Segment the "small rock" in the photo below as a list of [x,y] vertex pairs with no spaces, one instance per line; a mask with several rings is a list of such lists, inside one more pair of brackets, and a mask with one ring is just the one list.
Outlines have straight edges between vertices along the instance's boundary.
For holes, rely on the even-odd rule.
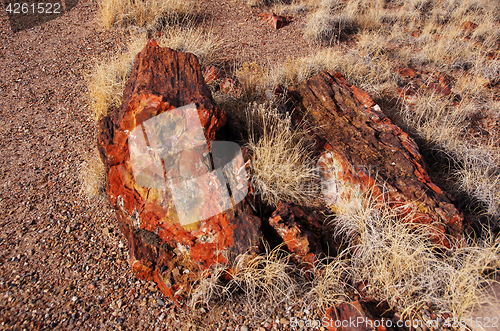
[[277,30],[291,23],[293,19],[289,16],[279,16],[274,13],[270,14],[265,13],[260,15],[262,18]]
[[469,32],[469,33],[475,30],[478,26],[478,25],[470,21],[466,21],[461,24],[462,31]]
[[287,325],[289,324],[289,320],[285,319],[286,318],[281,318],[279,321],[279,323],[283,325]]
[[245,325],[243,325],[240,329],[240,331],[249,331],[249,327]]
[[162,299],[158,298],[157,301],[158,305],[163,307],[164,305],[165,307],[165,303]]

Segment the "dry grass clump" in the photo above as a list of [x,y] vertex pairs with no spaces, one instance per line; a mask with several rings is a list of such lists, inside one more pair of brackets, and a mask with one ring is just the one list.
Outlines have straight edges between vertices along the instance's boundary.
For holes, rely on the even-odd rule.
[[456,163],[452,174],[456,181],[455,188],[470,195],[481,203],[486,214],[491,216],[494,220],[500,218],[500,148],[497,141],[493,140],[486,143],[470,136],[467,131],[471,117],[485,111],[484,107],[495,106],[490,103],[487,103],[478,108],[479,104],[476,100],[465,99],[458,105],[454,105],[453,100],[436,94],[428,93],[419,95],[419,103],[415,105],[408,105],[400,110],[400,114],[403,118],[403,122],[423,141],[427,144],[432,144],[436,149],[445,151],[452,160]]
[[89,77],[87,79],[87,83],[91,99],[91,108],[93,111],[96,122],[108,114],[110,110],[121,105],[125,84],[130,76],[136,54],[145,46],[145,36],[141,35],[131,41],[128,45],[127,51],[111,59],[106,60],[96,65]]
[[229,281],[224,282],[219,279],[223,271],[228,267],[217,265],[202,278],[192,292],[190,304],[192,308],[200,304],[206,305],[217,304],[217,300],[233,300],[237,297],[243,299],[250,315],[249,319],[269,320],[275,310],[286,311],[286,308],[297,307],[302,311],[307,310],[311,313],[323,314],[330,307],[336,304],[347,300],[344,280],[347,272],[345,262],[339,258],[330,263],[322,261],[306,270],[298,268],[296,264],[290,263],[290,254],[277,247],[271,250],[266,245],[266,253],[261,255],[253,256],[246,254],[241,255],[235,260]]
[[197,27],[195,27],[191,24],[186,26],[170,27],[164,31],[161,37],[157,39],[159,46],[172,48],[177,51],[192,53],[196,55],[202,68],[218,62],[220,52],[223,50],[223,41],[213,34],[210,30]]
[[[199,285],[192,294],[190,303],[191,307],[201,304],[209,305],[210,303],[219,299],[230,300],[237,294],[242,294],[252,314],[256,317],[260,318],[268,316],[272,313],[268,308],[276,309],[286,303],[290,304],[297,300],[296,294],[298,290],[296,281],[292,276],[296,268],[294,264],[289,263],[289,255],[277,248],[272,250],[266,245],[266,254],[254,256],[244,254],[237,257],[231,272],[229,281],[224,283],[219,278],[227,267],[219,265],[214,266],[205,276],[199,280]],[[261,303],[273,303],[270,305]]]
[[[356,294],[358,290],[377,301],[387,301],[392,308],[402,313],[404,319],[422,318],[418,312],[424,305],[435,311],[451,313],[454,318],[466,317],[481,304],[495,302],[490,293],[491,287],[495,282],[493,274],[500,266],[500,240],[487,235],[479,239],[459,242],[454,250],[440,251],[431,241],[428,225],[406,223],[396,211],[388,209],[379,203],[375,204],[375,197],[368,197],[365,204],[353,203],[338,211],[332,223],[336,230],[336,235],[344,237],[346,248],[335,257],[318,261],[314,266],[302,269],[289,261],[289,253],[284,252],[278,247],[257,256],[242,255],[235,261],[229,281],[220,280],[224,266],[217,266],[201,280],[192,295],[191,306],[217,304],[218,300],[233,300],[240,293],[254,318],[267,320],[275,308],[297,307],[302,311],[308,310],[316,316],[324,316],[325,310],[341,302],[349,302],[351,294]],[[363,284],[361,289],[357,284]]]
[[494,240],[490,235],[475,241],[457,243],[458,248],[440,253],[428,234],[431,230],[426,225],[409,223],[400,217],[397,212],[380,204],[375,209],[374,196],[363,205],[352,204],[338,211],[334,221],[336,234],[350,239],[349,244],[350,259],[349,263],[350,279],[352,283],[362,282],[365,286],[365,291],[379,301],[386,301],[394,308],[403,313],[406,318],[417,316],[419,310],[424,304],[446,312],[451,312],[455,318],[463,317],[478,305],[489,301],[488,288],[494,282],[489,274],[500,266],[500,239]]
[[318,187],[318,176],[316,168],[311,158],[311,142],[307,139],[306,132],[300,126],[293,129],[290,114],[282,114],[271,104],[252,104],[246,109],[248,130],[249,136],[247,146],[251,156],[251,167],[250,180],[257,193],[261,195],[262,200],[273,206],[277,206],[280,201],[290,201],[302,205],[313,205],[317,199]]
[[242,92],[238,97],[243,103],[260,102],[273,99],[271,92],[279,85],[286,89],[304,81],[322,71],[329,70],[340,71],[348,81],[365,90],[376,99],[388,96],[398,87],[394,79],[395,74],[393,64],[387,56],[380,56],[375,60],[368,59],[365,55],[356,50],[346,52],[339,50],[327,48],[310,55],[302,57],[288,57],[283,61],[266,65],[257,64],[256,62],[244,63],[236,69],[235,74]]
[[[130,76],[136,55],[143,49],[147,42],[147,38],[146,33],[139,33],[128,45],[127,51],[111,59],[108,59],[96,65],[88,80],[88,87],[91,98],[91,107],[97,120],[107,115],[112,109],[121,105],[125,85]],[[211,64],[217,61],[217,55],[222,47],[222,42],[209,31],[207,32],[201,28],[197,28],[189,26],[173,26],[166,30],[157,41],[160,47],[169,47],[175,50],[185,52],[189,52],[197,55],[201,65],[204,66]]]
[[[491,143],[486,143],[473,140],[467,132],[473,118],[477,113],[493,116],[498,107],[494,94],[488,89],[500,81],[500,61],[497,52],[500,46],[499,5],[486,1],[423,1],[391,2],[360,0],[338,1],[294,1],[289,5],[280,5],[285,13],[285,7],[301,8],[309,12],[304,36],[322,42],[326,41],[332,46],[308,58],[290,59],[269,69],[262,77],[267,77],[267,87],[279,83],[287,85],[302,81],[320,70],[332,69],[340,71],[347,80],[368,92],[375,100],[393,105],[400,97],[397,91],[400,78],[397,73],[398,68],[409,67],[453,76],[456,80],[451,86],[451,97],[418,92],[416,105],[403,102],[388,111],[399,116],[399,123],[415,134],[426,144],[424,148],[436,148],[451,158],[455,168],[450,170],[455,190],[465,193],[482,204],[484,213],[498,220],[499,214],[497,202],[500,190],[498,171],[500,167],[497,145],[499,137],[497,133],[490,132]],[[335,44],[343,38],[349,38],[356,43],[347,49]],[[457,95],[461,101],[457,107]]]
[[82,164],[79,170],[79,178],[81,187],[80,192],[82,194],[88,199],[90,200],[103,198],[105,196],[106,184],[106,177],[104,164],[102,162],[99,153],[96,148],[93,153],[86,156],[86,160]]
[[104,27],[109,28],[114,25],[123,26],[134,25],[144,27],[154,24],[160,20],[180,20],[184,19],[188,16],[194,14],[196,10],[196,2],[191,0],[104,0],[100,2],[100,15],[101,21]]

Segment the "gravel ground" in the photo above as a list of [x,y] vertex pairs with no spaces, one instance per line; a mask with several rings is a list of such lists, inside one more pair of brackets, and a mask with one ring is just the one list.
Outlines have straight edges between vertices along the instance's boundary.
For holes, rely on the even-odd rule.
[[[0,15],[0,135],[0,226],[0,329],[11,330],[57,329],[180,330],[186,329],[229,330],[252,330],[261,327],[286,329],[291,311],[284,312],[261,324],[246,318],[249,314],[241,304],[234,302],[221,307],[193,312],[178,308],[160,293],[153,283],[137,280],[130,270],[125,239],[119,231],[114,213],[105,199],[89,201],[80,195],[79,171],[86,157],[95,149],[97,127],[90,113],[85,77],[97,61],[123,51],[130,36],[126,30],[114,29],[106,32],[96,24],[97,1],[81,0],[75,8],[64,16],[29,30],[12,33],[4,11]],[[303,55],[312,49],[295,31],[304,21],[299,19],[286,29],[275,31],[257,16],[259,11],[231,1],[207,2],[203,7],[212,14],[214,31],[227,38],[229,46],[225,55],[228,60],[241,61],[253,60],[266,61],[289,55]],[[250,25],[244,33],[241,25]]]

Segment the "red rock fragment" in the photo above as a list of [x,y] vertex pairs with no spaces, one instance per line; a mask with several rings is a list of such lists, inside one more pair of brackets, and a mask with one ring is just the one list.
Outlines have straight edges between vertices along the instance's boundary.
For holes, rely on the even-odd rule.
[[321,234],[325,232],[323,225],[311,215],[306,214],[303,210],[293,204],[280,202],[273,214],[269,219],[269,223],[277,232],[290,252],[294,253],[294,260],[307,262],[311,260],[311,253],[318,253],[322,251]]
[[470,21],[466,21],[461,24],[461,29],[466,32],[469,33],[473,32],[478,26],[478,25]]
[[290,91],[289,96],[295,103],[296,109],[312,127],[321,127],[321,135],[326,140],[318,164],[323,174],[323,193],[325,202],[335,210],[346,207],[353,199],[365,199],[363,193],[376,199],[376,203],[387,204],[396,211],[409,222],[431,224],[429,236],[437,243],[446,247],[451,246],[448,236],[459,239],[462,234],[462,215],[453,205],[441,189],[432,182],[426,170],[416,142],[384,115],[379,106],[373,104],[371,98],[363,91],[350,85],[338,72],[329,71],[318,74]]
[[206,84],[210,84],[222,78],[222,75],[219,69],[218,69],[214,66],[208,66],[210,67],[206,68],[204,75],[204,79]]
[[220,90],[226,94],[231,93],[237,92],[238,89],[234,80],[230,78],[225,78],[223,82],[220,85]]
[[[185,226],[180,223],[180,217],[174,203],[172,189],[153,187],[140,183],[133,172],[131,156],[141,151],[145,157],[153,148],[132,153],[129,141],[135,128],[153,118],[186,105],[194,112],[194,118],[199,118],[202,140],[213,145],[216,132],[227,122],[224,112],[215,105],[209,89],[204,80],[198,60],[193,54],[179,52],[158,46],[154,40],[150,40],[147,45],[137,56],[131,76],[125,87],[122,106],[114,110],[99,122],[98,147],[105,166],[108,179],[107,192],[110,201],[115,210],[118,223],[128,242],[130,264],[137,278],[154,280],[165,295],[176,297],[187,293],[193,281],[199,277],[202,271],[217,263],[225,263],[229,265],[236,256],[247,251],[257,251],[260,243],[260,219],[253,216],[249,204],[244,200],[218,214]],[[212,181],[197,197],[210,197],[198,201],[198,205],[209,208],[218,202],[212,189],[223,186],[217,177],[211,177]],[[178,154],[181,160],[194,154],[190,151],[182,149]],[[183,163],[182,171],[196,171]],[[244,164],[226,164],[232,167],[240,167]],[[176,124],[177,117],[172,117],[170,124]],[[195,139],[185,134],[187,141]]]
[[398,71],[400,75],[406,78],[414,78],[416,77],[416,73],[414,69],[410,68],[399,68]]
[[279,16],[274,13],[269,14],[265,13],[259,15],[272,26],[277,30],[291,23],[292,21],[292,17],[288,16]]
[[428,73],[409,68],[399,68],[397,71],[403,79],[403,81],[399,83],[398,93],[411,104],[416,104],[418,100],[418,94],[422,91],[429,90],[436,93],[444,95],[450,95],[452,86],[451,77],[444,75],[432,75]]
[[360,89],[355,86],[351,86],[350,89],[352,90],[354,98],[358,100],[363,106],[367,108],[372,108],[370,107],[375,106],[375,103],[367,93]]

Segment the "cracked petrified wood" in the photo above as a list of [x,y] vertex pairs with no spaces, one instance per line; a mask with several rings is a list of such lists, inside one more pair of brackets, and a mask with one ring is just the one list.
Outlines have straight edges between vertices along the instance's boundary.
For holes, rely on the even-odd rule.
[[450,201],[444,192],[431,181],[429,177],[415,141],[384,115],[379,106],[374,103],[367,93],[348,83],[340,73],[329,71],[320,73],[290,91],[289,96],[294,100],[296,109],[311,127],[316,128],[316,133],[325,139],[319,164],[325,176],[323,190],[327,202],[335,210],[356,199],[363,200],[368,192],[371,197],[387,202],[403,216],[409,216],[410,222],[430,224],[430,234],[436,242],[450,247],[450,237],[461,238],[463,216]]
[[[186,292],[192,280],[198,279],[200,273],[216,263],[229,264],[234,257],[249,250],[257,250],[260,238],[260,219],[252,215],[251,210],[245,199],[228,210],[189,226],[181,224],[173,202],[172,192],[159,188],[142,187],[134,178],[128,140],[134,128],[163,113],[187,105],[195,105],[193,111],[197,111],[206,141],[213,141],[218,130],[225,125],[226,117],[223,111],[217,107],[203,78],[198,60],[193,54],[179,52],[158,46],[152,39],[136,57],[132,74],[125,87],[122,106],[114,110],[100,121],[98,147],[105,167],[108,180],[107,193],[110,201],[115,210],[120,227],[128,241],[130,264],[137,277],[155,281],[160,289],[167,295],[175,297]],[[214,197],[200,203],[212,204]],[[206,192],[205,196],[211,196],[211,192]]]

